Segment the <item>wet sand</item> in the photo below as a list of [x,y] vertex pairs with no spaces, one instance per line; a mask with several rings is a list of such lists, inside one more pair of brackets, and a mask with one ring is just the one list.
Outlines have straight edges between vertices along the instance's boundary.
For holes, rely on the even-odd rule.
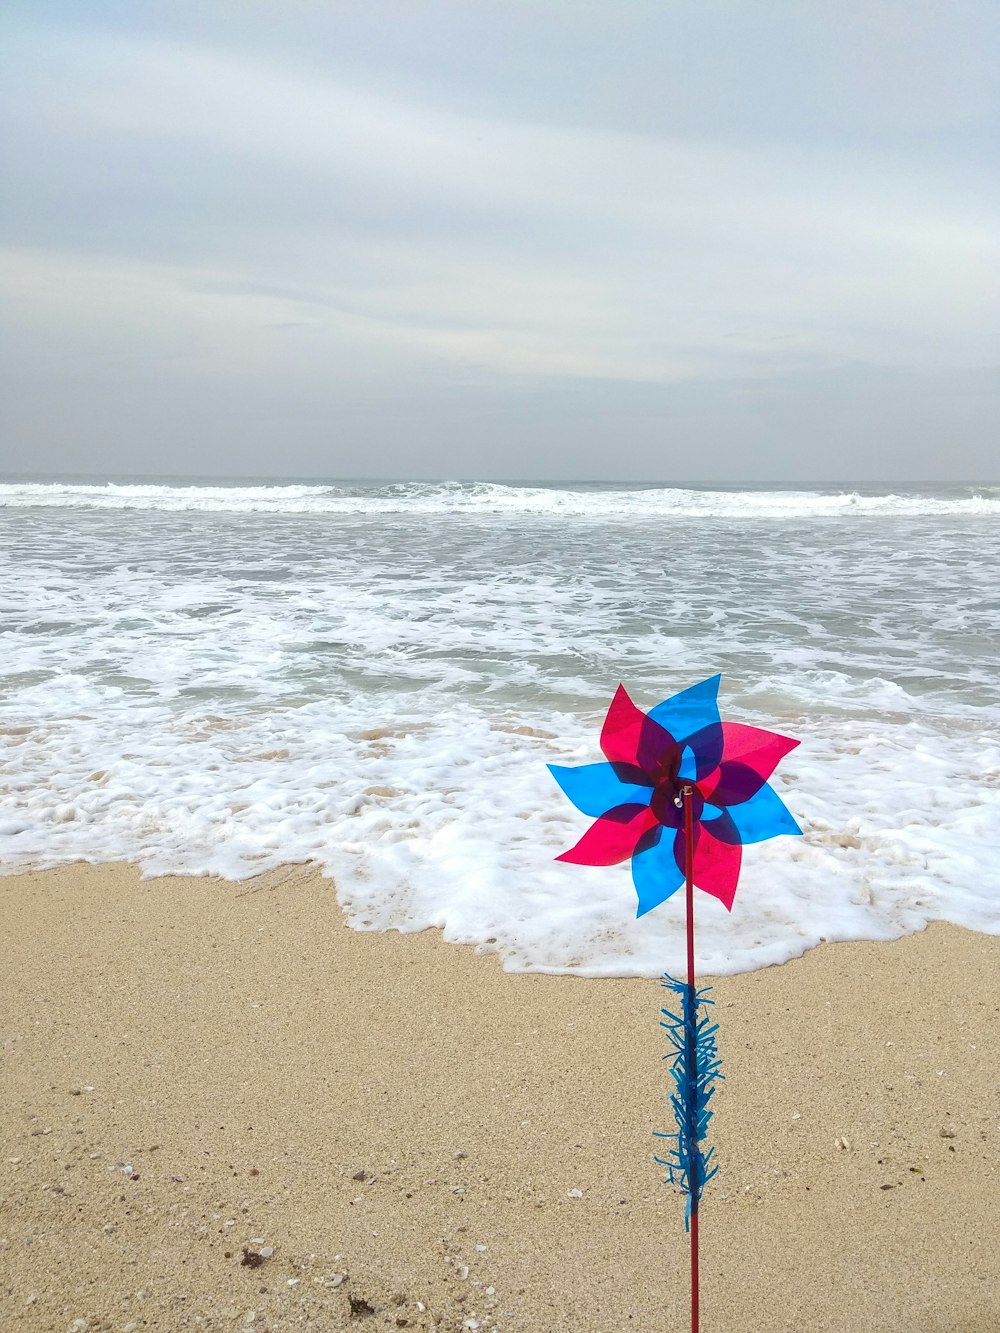
[[[497,958],[443,942],[438,935],[359,934],[345,927],[331,881],[297,866],[240,885],[205,879],[141,880],[132,866],[79,866],[0,880],[0,1018],[4,1054],[0,1107],[0,1328],[34,1330],[437,1328],[530,1333],[686,1329],[689,1276],[682,1201],[652,1163],[653,1129],[670,1129],[657,983],[503,974]],[[715,983],[724,1073],[711,1132],[721,1166],[702,1203],[702,1332],[985,1333],[1000,1329],[1000,938],[938,926],[893,943],[830,943],[789,964]]]

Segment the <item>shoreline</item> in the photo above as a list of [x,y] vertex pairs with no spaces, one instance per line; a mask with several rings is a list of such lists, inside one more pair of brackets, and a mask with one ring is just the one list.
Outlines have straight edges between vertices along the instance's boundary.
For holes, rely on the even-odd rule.
[[[82,864],[2,878],[0,1008],[7,1076],[0,1091],[0,1324],[27,1330],[62,1329],[83,1318],[89,1329],[478,1328],[515,1333],[685,1327],[688,1254],[681,1197],[660,1182],[652,1130],[669,1128],[668,1085],[656,982],[502,972],[498,957],[442,941],[440,934],[359,933],[345,926],[332,881],[297,865],[240,883],[184,876],[142,881],[135,866]],[[1000,938],[938,924],[895,941],[823,944],[787,964],[712,980],[723,1068],[710,1135],[721,1168],[701,1203],[702,1311],[704,1329],[991,1333],[1000,1329],[1000,1264],[993,1239],[1000,1184],[996,1071],[1000,1066]],[[242,1252],[274,1254],[244,1265]]]

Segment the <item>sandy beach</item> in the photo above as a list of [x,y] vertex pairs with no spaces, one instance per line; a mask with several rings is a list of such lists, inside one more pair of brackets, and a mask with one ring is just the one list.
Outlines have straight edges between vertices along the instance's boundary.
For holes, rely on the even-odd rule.
[[[688,1277],[682,1202],[652,1163],[652,1130],[670,1128],[657,983],[503,974],[497,958],[443,942],[438,934],[357,934],[345,926],[332,883],[308,867],[291,867],[242,884],[186,877],[143,880],[132,866],[83,866],[2,879],[0,1004],[4,1057],[0,1167],[0,1326],[22,1330],[289,1329],[673,1330],[686,1328]],[[894,943],[830,943],[791,963],[715,983],[724,1071],[712,1133],[722,1168],[702,1203],[702,1329],[985,1333],[1000,1329],[997,1070],[1000,1066],[1000,938],[937,925]]]

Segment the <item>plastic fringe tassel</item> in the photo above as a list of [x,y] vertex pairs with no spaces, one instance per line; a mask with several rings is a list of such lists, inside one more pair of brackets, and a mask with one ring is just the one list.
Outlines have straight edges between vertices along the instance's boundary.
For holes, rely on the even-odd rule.
[[704,998],[710,987],[698,989],[665,973],[662,985],[681,997],[681,1015],[662,1008],[660,1025],[666,1032],[672,1049],[663,1058],[672,1059],[671,1072],[676,1087],[669,1097],[678,1128],[676,1132],[654,1132],[654,1137],[676,1141],[665,1158],[653,1157],[657,1164],[667,1168],[668,1174],[664,1183],[678,1185],[687,1198],[684,1229],[689,1230],[692,1208],[696,1210],[705,1184],[716,1174],[719,1166],[711,1163],[714,1147],[704,1154],[699,1146],[706,1136],[708,1125],[713,1113],[709,1108],[716,1080],[724,1077],[720,1072],[722,1062],[717,1053],[716,1036],[719,1024],[712,1022],[705,1009],[714,1002]]

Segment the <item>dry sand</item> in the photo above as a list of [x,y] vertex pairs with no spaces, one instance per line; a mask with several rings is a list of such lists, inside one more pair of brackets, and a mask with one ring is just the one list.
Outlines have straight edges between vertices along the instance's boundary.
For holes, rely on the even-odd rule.
[[[195,879],[141,880],[131,866],[79,867],[0,880],[0,1016],[4,1048],[0,1166],[0,1325],[7,1330],[304,1329],[662,1330],[687,1328],[688,1273],[682,1202],[651,1162],[653,1128],[670,1128],[657,983],[503,974],[496,958],[425,935],[358,935],[345,927],[330,881],[295,868],[242,885]],[[712,1130],[722,1168],[702,1201],[702,1333],[763,1330],[922,1333],[1000,1331],[998,1116],[1000,939],[940,926],[891,944],[829,944],[786,966],[718,981],[715,990],[725,1071]]]

